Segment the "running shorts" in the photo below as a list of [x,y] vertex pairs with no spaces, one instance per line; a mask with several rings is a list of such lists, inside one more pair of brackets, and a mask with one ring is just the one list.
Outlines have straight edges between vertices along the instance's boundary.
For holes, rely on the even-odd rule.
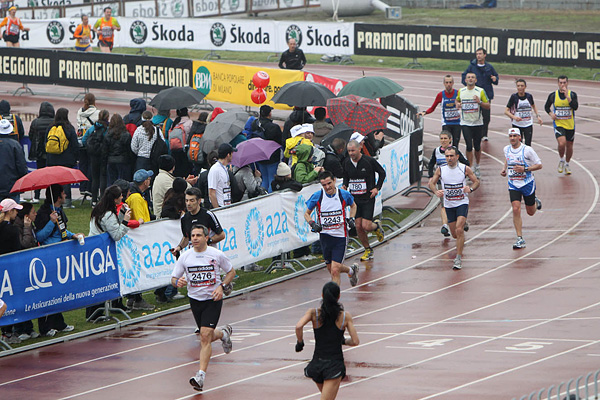
[[367,220],[372,221],[374,216],[375,198],[372,198],[365,202],[355,202],[357,206],[357,210],[356,212],[355,219],[362,218]]
[[468,212],[468,204],[463,204],[457,207],[445,208],[447,217],[448,223],[456,222],[458,217],[461,216],[467,218]]
[[192,298],[189,298],[191,309],[198,328],[205,327],[216,328],[220,317],[222,306],[222,300],[216,301],[213,300],[199,301]]
[[326,264],[331,264],[332,261],[339,263],[343,263],[345,257],[347,241],[346,237],[337,237],[326,234],[320,234],[320,239],[322,250],[323,257]]
[[562,127],[555,127],[555,137],[557,138],[563,135],[566,139],[566,141],[573,142],[574,142],[574,136],[575,132],[574,128],[573,130],[566,129]]
[[346,368],[343,360],[314,359],[304,368],[305,376],[311,378],[315,383],[322,384],[326,380],[336,379],[341,377],[343,379],[346,375]]

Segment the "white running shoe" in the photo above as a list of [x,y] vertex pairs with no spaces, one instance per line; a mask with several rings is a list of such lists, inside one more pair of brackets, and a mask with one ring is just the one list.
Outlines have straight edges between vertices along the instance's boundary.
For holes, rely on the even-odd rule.
[[566,175],[570,175],[571,173],[571,172],[570,168],[568,164],[565,164],[564,169],[565,176]]
[[453,270],[458,270],[462,269],[462,261],[461,257],[457,255],[455,259],[454,258],[453,266]]
[[358,282],[358,278],[359,266],[357,263],[353,263],[351,267],[353,274],[349,277],[350,283],[352,287],[356,286]]
[[563,173],[565,165],[565,162],[562,160],[560,160],[558,164],[558,165],[557,169],[558,173]]
[[189,381],[192,387],[197,391],[201,391],[203,390],[204,376],[198,371],[194,377],[191,377]]
[[223,330],[222,346],[225,354],[229,354],[231,352],[232,348],[231,333],[232,335],[232,328],[230,325],[226,325],[223,327],[221,327],[222,332]]
[[513,245],[513,249],[522,249],[526,247],[526,244],[523,238],[519,236],[518,238],[517,236],[517,241]]

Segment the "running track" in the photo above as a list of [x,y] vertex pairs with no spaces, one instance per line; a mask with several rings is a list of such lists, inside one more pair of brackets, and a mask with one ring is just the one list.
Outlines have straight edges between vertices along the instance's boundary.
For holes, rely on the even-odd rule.
[[[532,218],[523,214],[526,249],[513,252],[514,232],[505,180],[499,174],[510,121],[502,115],[509,96],[514,90],[514,77],[502,76],[493,104],[489,143],[483,143],[482,185],[472,198],[462,272],[451,270],[455,242],[441,238],[438,212],[431,215],[422,225],[375,249],[375,260],[361,265],[360,285],[352,289],[344,279],[342,301],[354,317],[362,344],[345,351],[348,376],[337,395],[341,399],[510,399],[598,369],[600,353],[600,292],[598,288],[600,257],[598,250],[600,156],[597,151],[600,83],[572,81],[570,87],[580,98],[572,176],[558,176],[554,134],[550,126],[534,127],[534,146],[545,166],[535,177],[544,208]],[[103,399],[132,394],[141,399],[318,399],[317,387],[302,374],[313,348],[309,342],[303,353],[294,353],[294,324],[308,307],[317,306],[321,287],[329,279],[325,269],[269,288],[226,301],[221,321],[234,326],[234,351],[226,357],[216,343],[202,396],[193,392],[187,381],[197,368],[199,345],[189,311],[128,328],[0,359],[0,392],[5,399],[24,399],[33,395],[40,399]],[[312,72],[351,80],[365,74],[387,76],[404,86],[403,95],[423,109],[430,105],[436,93],[442,89],[442,72],[314,66]],[[556,88],[556,78],[525,78],[546,123],[550,120],[542,110],[548,93]],[[436,143],[440,125],[438,112],[426,117],[425,153],[428,157]],[[9,99],[15,111],[36,111],[42,96]],[[126,112],[126,105],[98,102],[102,105]],[[79,104],[65,102],[74,112]]]

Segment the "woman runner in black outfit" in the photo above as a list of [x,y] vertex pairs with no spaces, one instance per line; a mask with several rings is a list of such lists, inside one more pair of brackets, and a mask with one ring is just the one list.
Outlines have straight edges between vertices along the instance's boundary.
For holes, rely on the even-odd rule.
[[[305,325],[312,321],[315,340],[315,347],[313,358],[304,370],[306,376],[311,378],[317,385],[321,393],[321,400],[332,400],[336,398],[341,381],[346,374],[342,349],[342,345],[355,346],[359,345],[359,339],[353,323],[351,314],[343,310],[343,306],[339,303],[340,287],[332,281],[325,284],[323,288],[321,308],[310,308],[299,321],[296,326],[296,333],[297,339],[296,352],[301,352],[304,346],[303,335],[303,329]],[[344,338],[345,329],[350,334],[350,338]]]

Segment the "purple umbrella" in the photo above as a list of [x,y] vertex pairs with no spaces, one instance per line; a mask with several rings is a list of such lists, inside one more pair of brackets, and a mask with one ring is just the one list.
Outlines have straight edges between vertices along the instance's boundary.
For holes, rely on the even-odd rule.
[[259,161],[268,160],[275,151],[281,147],[278,143],[270,140],[265,140],[261,138],[253,138],[237,144],[237,152],[233,152],[232,165],[240,168],[251,163]]

